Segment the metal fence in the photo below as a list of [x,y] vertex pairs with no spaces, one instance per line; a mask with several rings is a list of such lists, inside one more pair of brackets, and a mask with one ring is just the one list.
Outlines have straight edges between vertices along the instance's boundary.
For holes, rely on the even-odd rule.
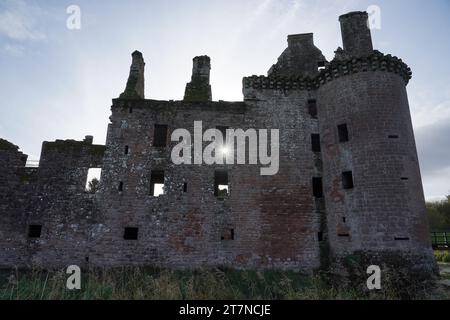
[[450,248],[450,232],[432,232],[431,235],[432,241],[432,245],[434,249],[444,249],[449,250]]

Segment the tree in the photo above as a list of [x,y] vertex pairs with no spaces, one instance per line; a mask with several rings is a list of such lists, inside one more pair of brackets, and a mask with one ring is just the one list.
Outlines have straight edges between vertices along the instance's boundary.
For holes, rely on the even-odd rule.
[[100,188],[100,182],[97,178],[93,178],[90,182],[89,180],[87,192],[93,194],[95,194]]
[[426,204],[427,208],[427,213],[430,225],[431,231],[450,231],[450,195],[448,195],[446,200],[433,202],[429,202]]

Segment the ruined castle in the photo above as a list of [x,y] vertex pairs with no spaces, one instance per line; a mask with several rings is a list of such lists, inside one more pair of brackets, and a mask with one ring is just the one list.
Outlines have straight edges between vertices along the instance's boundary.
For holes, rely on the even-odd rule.
[[[182,101],[164,101],[144,99],[144,60],[140,51],[133,52],[130,74],[125,91],[112,103],[105,145],[94,145],[90,135],[83,141],[68,140],[43,143],[39,167],[26,167],[27,156],[11,143],[0,139],[0,267],[7,267],[126,266],[152,265],[185,268],[224,266],[236,268],[268,268],[311,270],[330,265],[355,254],[363,254],[376,264],[387,257],[396,257],[414,269],[432,273],[435,267],[429,236],[422,185],[406,89],[412,73],[409,67],[399,58],[374,50],[365,12],[352,12],[339,17],[344,47],[338,48],[332,61],[327,61],[313,41],[313,34],[288,35],[288,46],[265,76],[250,76],[243,79],[243,102],[212,101],[210,79],[211,62],[208,56],[194,57],[192,76]],[[279,170],[276,175],[262,176],[259,166],[246,164],[222,165],[175,165],[171,160],[171,132],[179,127],[192,131],[195,121],[202,121],[204,128],[279,129]],[[95,193],[85,192],[87,173],[90,168],[101,168],[100,189]],[[157,187],[164,190],[162,194],[156,194]]]

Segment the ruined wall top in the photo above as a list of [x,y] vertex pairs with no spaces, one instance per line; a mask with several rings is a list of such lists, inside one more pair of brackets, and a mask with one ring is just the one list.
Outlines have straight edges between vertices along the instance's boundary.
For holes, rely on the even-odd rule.
[[[244,100],[253,99],[252,89],[261,90],[267,89],[286,90],[314,90],[323,84],[336,78],[360,72],[373,71],[384,71],[393,72],[401,76],[407,84],[411,78],[412,73],[409,67],[400,59],[390,55],[386,55],[373,49],[371,34],[368,22],[368,12],[349,12],[339,17],[341,28],[343,47],[336,50],[334,59],[329,63],[314,43],[313,33],[293,34],[287,37],[288,46],[279,57],[277,63],[270,68],[266,77],[262,76],[244,77],[243,82]],[[210,81],[211,61],[210,57],[204,55],[193,57],[193,63],[191,81],[187,83],[183,100],[185,102],[207,102],[212,101],[212,97]],[[133,60],[125,92],[118,99],[144,100],[144,60],[140,52],[136,51],[132,54]]]
[[125,99],[145,99],[145,93],[144,74],[145,64],[142,53],[138,51],[134,51],[132,54],[132,63],[130,68],[130,72],[125,91],[120,95],[120,98]]
[[66,140],[44,141],[42,149],[42,155],[43,155],[50,151],[52,152],[56,152],[68,155],[72,153],[80,153],[84,149],[89,150],[89,152],[98,153],[103,155],[105,147],[104,145],[93,145],[93,136],[87,135],[89,136],[85,136],[84,140],[80,141],[75,140],[71,139]]
[[0,138],[0,150],[18,151],[19,147],[6,140]]

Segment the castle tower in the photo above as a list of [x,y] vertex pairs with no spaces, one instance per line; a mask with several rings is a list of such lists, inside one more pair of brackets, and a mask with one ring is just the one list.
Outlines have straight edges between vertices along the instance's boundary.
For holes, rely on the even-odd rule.
[[327,215],[328,237],[332,258],[337,259],[357,253],[362,254],[372,264],[383,264],[398,258],[412,269],[426,269],[428,274],[436,269],[430,243],[423,190],[406,88],[411,75],[410,69],[399,59],[373,50],[365,12],[353,12],[340,17],[344,50],[337,50],[336,56],[318,78],[317,104],[322,145],[324,186]]
[[145,91],[144,74],[145,64],[142,53],[138,51],[134,51],[132,54],[132,63],[130,68],[130,72],[125,91],[120,95],[121,99],[145,99]]
[[211,67],[210,58],[207,56],[198,56],[193,58],[193,68],[192,73],[191,82],[186,85],[186,88],[184,98],[185,101],[193,101],[197,102],[202,101],[211,101],[212,99],[211,89],[210,82],[210,73]]

